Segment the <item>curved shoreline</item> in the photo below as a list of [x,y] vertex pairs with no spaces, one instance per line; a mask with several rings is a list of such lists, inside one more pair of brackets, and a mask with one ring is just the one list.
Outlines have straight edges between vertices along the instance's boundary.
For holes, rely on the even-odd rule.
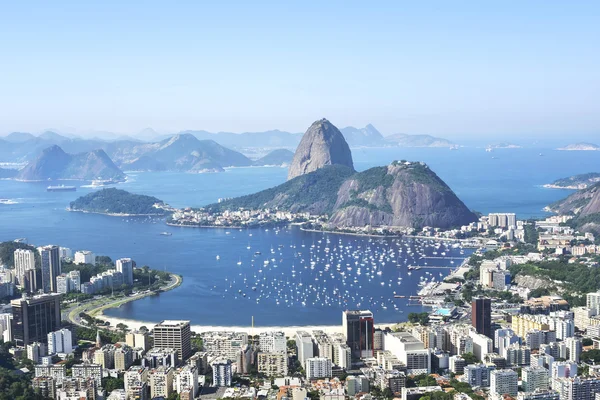
[[167,216],[164,214],[136,214],[116,213],[112,213],[98,212],[82,210],[76,209],[66,208],[66,211],[71,212],[78,212],[88,214],[93,214],[109,216],[114,217],[146,217],[150,216],[163,217]]
[[[101,319],[107,321],[110,317],[103,316],[103,311],[112,308],[117,308],[127,303],[142,299],[155,294],[172,290],[180,286],[183,282],[183,278],[181,275],[170,273],[170,276],[175,279],[167,285],[158,289],[155,291],[145,291],[133,296],[129,296],[121,297],[116,300],[105,303],[102,301],[108,299],[104,296],[96,301],[87,302],[77,306],[68,312],[68,320],[75,325],[86,327],[88,326],[79,322],[79,313],[84,312],[94,318]],[[91,305],[93,308],[88,310]]]

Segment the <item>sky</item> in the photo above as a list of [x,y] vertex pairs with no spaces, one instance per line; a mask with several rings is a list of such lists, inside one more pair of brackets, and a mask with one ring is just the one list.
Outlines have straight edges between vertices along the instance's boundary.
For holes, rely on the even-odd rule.
[[48,129],[77,133],[104,131],[132,134],[148,127],[165,134],[188,129],[241,132],[274,129],[302,132],[315,120],[326,117],[339,127],[373,124],[384,134],[402,133],[431,134],[450,138],[584,136],[600,135],[600,1],[412,1],[307,1],[170,1],[60,1],[4,1],[0,6],[0,134],[16,131],[38,132]]

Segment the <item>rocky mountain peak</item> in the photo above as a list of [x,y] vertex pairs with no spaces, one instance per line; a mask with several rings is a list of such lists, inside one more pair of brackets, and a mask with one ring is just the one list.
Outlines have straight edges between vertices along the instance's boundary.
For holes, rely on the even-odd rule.
[[288,171],[288,180],[314,171],[327,165],[343,165],[353,169],[352,155],[349,146],[341,132],[329,121],[324,118],[313,123],[304,134],[300,143],[297,148]]

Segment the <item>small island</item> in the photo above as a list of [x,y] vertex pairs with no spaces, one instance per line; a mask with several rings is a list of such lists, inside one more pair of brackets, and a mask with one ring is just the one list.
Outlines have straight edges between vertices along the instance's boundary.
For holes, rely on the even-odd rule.
[[575,144],[570,144],[564,147],[560,148],[556,149],[558,150],[567,151],[600,151],[600,146],[597,145],[592,143],[577,143]]
[[578,190],[585,189],[599,182],[600,182],[600,173],[587,173],[573,176],[556,180],[552,183],[543,185],[545,188],[562,189],[569,189]]
[[85,195],[70,203],[69,211],[73,211],[103,214],[113,216],[162,216],[170,214],[172,211],[171,207],[155,197],[143,195],[133,194],[126,191],[114,188],[107,188]]

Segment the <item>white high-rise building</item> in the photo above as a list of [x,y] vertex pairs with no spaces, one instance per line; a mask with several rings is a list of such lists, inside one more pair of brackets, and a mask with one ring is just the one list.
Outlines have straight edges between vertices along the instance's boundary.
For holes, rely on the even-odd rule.
[[565,361],[566,362],[554,362],[551,369],[552,373],[552,379],[564,378],[568,378],[577,376],[578,372],[578,367],[577,363]]
[[187,365],[176,370],[175,383],[176,393],[181,393],[185,389],[189,387],[192,391],[193,396],[196,396],[198,392],[198,370],[196,366]]
[[74,263],[79,265],[80,264],[90,264],[95,266],[95,256],[93,252],[85,250],[81,250],[83,251],[77,251],[74,256]]
[[296,343],[298,359],[301,365],[305,365],[306,359],[313,357],[313,344],[311,335],[305,331],[297,331],[295,339]]
[[539,389],[544,391],[548,389],[549,385],[549,374],[547,369],[539,366],[531,366],[522,368],[522,384],[524,392],[532,392]]
[[72,334],[70,330],[63,328],[63,329],[49,333],[48,336],[48,354],[56,354],[60,353],[69,354],[73,352],[72,341]]
[[310,380],[320,378],[332,378],[332,362],[330,359],[321,357],[314,357],[306,360],[305,367],[305,371],[307,380]]
[[267,332],[261,332],[259,339],[259,347],[262,352],[269,353],[287,353],[287,341],[284,332],[278,331],[271,331]]
[[498,395],[508,394],[513,397],[517,396],[518,388],[518,375],[515,371],[508,369],[498,370],[491,371],[490,376],[490,392],[493,393],[500,394]]
[[122,258],[115,261],[117,271],[122,273],[123,277],[123,283],[126,285],[133,285],[133,273],[134,263],[131,258]]
[[572,337],[568,337],[564,342],[567,348],[568,356],[568,360],[578,363],[579,361],[580,355],[582,351],[582,344],[580,339]]
[[69,292],[79,292],[81,284],[80,271],[74,270],[70,271],[67,275],[69,279]]
[[56,291],[58,293],[65,294],[69,292],[69,284],[67,275],[63,274],[56,277],[56,284],[57,288]]
[[4,342],[11,342],[12,340],[12,326],[11,322],[12,318],[12,313],[1,313],[0,316],[0,334]]
[[18,284],[22,287],[25,287],[25,283],[27,271],[31,270],[35,270],[35,255],[32,250],[24,249],[17,249],[14,253],[14,260],[15,272],[17,279]]
[[588,293],[586,297],[586,306],[587,308],[592,310],[594,314],[592,315],[596,315],[600,314],[600,291],[596,292]]

